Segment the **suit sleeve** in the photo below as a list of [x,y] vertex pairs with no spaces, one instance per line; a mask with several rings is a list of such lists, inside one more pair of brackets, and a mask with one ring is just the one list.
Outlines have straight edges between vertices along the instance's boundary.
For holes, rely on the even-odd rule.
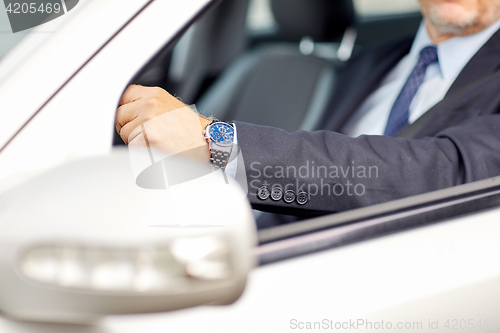
[[[389,201],[500,175],[500,115],[496,114],[473,118],[457,126],[447,128],[435,136],[418,139],[396,138],[381,136],[363,136],[352,138],[335,132],[325,131],[288,133],[280,129],[237,122],[239,145],[245,166],[237,172],[245,172],[250,203],[257,209],[284,214],[310,216],[342,211]],[[306,203],[295,201],[288,203],[283,199],[275,200],[271,197],[263,199],[259,195],[259,188],[281,187],[282,191],[307,192],[308,198]]]

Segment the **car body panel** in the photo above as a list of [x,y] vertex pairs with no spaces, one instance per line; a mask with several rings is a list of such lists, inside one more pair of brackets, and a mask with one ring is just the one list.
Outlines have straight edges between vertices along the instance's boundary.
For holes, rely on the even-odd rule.
[[[500,266],[496,262],[500,252],[500,208],[478,214],[435,225],[404,232],[332,250],[317,253],[261,267],[251,273],[245,294],[234,304],[222,307],[202,307],[184,310],[175,313],[124,318],[114,317],[106,319],[104,325],[119,332],[134,332],[126,327],[142,328],[147,331],[218,332],[292,332],[290,321],[296,319],[301,322],[313,322],[327,319],[341,322],[360,319],[390,322],[423,321],[423,331],[449,331],[444,326],[447,319],[499,320],[498,313],[500,306]],[[429,329],[428,320],[441,322],[439,330]],[[475,328],[467,331],[474,332],[483,330]]]
[[[286,332],[293,331],[291,320],[296,319],[298,323],[321,322],[325,319],[343,323],[360,319],[375,322],[394,323],[421,322],[423,326],[419,331],[445,332],[450,330],[444,327],[447,320],[498,320],[498,309],[500,305],[500,267],[496,262],[500,252],[500,210],[496,209],[435,225],[404,232],[340,248],[300,257],[258,268],[251,273],[245,292],[236,303],[226,306],[205,306],[162,314],[133,315],[108,317],[94,327],[84,328],[41,324],[37,329],[49,328],[54,332],[95,332],[114,332],[127,333],[138,332]],[[0,331],[28,333],[39,332],[32,324],[24,324],[0,317]],[[429,320],[433,323],[439,321],[439,329],[429,328]],[[467,332],[478,332],[483,330],[475,327]],[[356,331],[370,331],[361,327]],[[314,332],[324,330],[306,330]]]

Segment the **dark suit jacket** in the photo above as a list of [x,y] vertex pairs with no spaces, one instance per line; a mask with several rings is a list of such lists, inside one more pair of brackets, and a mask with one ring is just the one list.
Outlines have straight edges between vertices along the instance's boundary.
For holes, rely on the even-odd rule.
[[[324,121],[327,130],[289,133],[273,128],[237,122],[238,141],[243,157],[249,192],[249,198],[254,208],[277,213],[310,216],[356,208],[423,193],[500,175],[500,32],[497,32],[478,52],[464,68],[442,101],[411,125],[402,130],[396,138],[381,136],[363,136],[352,138],[339,133],[348,119],[360,105],[378,86],[387,73],[409,52],[412,40],[408,39],[395,43],[365,49],[363,53],[351,61],[342,73],[331,103],[329,118]],[[287,203],[282,199],[275,201],[270,198],[263,200],[258,197],[258,189],[265,185],[269,188],[278,183],[283,190],[293,190],[296,195],[304,189],[308,194],[308,202],[302,205],[297,202]]]

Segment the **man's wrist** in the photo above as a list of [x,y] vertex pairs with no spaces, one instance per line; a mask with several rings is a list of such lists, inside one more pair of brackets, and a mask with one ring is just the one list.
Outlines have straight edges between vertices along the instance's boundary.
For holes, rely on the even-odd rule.
[[203,116],[199,116],[200,121],[203,131],[212,121],[213,120],[203,117]]
[[[199,134],[203,135],[203,129],[204,131],[208,125],[212,122],[212,120],[199,115],[199,119],[201,124],[202,130],[202,132]],[[208,155],[210,159],[210,146],[208,141],[203,138],[206,142],[207,146],[207,151],[208,149],[209,153]]]

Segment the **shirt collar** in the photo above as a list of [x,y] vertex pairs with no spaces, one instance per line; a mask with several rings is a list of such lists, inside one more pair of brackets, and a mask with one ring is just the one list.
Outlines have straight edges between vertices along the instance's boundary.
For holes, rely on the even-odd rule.
[[[487,28],[473,35],[461,37],[455,37],[438,44],[437,46],[438,50],[439,66],[443,79],[448,80],[455,80],[470,60],[479,50],[493,35],[496,31],[500,29],[500,19]],[[416,36],[409,55],[414,59],[418,59],[420,51],[427,46],[434,45],[428,33],[424,22],[422,22]]]

